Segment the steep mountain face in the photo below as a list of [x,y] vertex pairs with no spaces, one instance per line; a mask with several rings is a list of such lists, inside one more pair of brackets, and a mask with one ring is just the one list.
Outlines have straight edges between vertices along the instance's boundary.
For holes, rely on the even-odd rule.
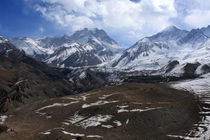
[[179,39],[179,43],[180,45],[185,44],[189,44],[193,46],[195,46],[199,45],[200,42],[201,44],[208,40],[208,36],[205,35],[202,31],[203,30],[198,29],[194,29],[192,30],[185,36]]
[[25,51],[27,55],[29,55],[35,58],[46,62],[55,64],[59,66],[71,67],[86,66],[96,65],[101,64],[110,60],[115,56],[115,54],[120,52],[123,48],[121,47],[102,30],[96,29],[89,29],[85,28],[85,29],[75,32],[73,35],[69,36],[66,35],[61,37],[51,37],[53,38],[48,37],[43,39],[36,39],[36,40],[28,38],[17,38],[11,39],[11,42],[17,46]]
[[0,99],[0,112],[5,112],[8,108],[12,108],[20,106],[26,103],[30,103],[37,100],[51,98],[49,97],[54,97],[68,95],[73,93],[72,88],[72,83],[65,80],[61,72],[56,69],[50,67],[43,63],[37,61],[27,56],[26,56],[24,52],[19,50],[6,39],[5,40],[1,35],[0,40],[1,40],[0,45],[0,94],[1,92]]
[[167,63],[169,59],[168,53],[170,49],[174,47],[176,41],[180,36],[183,37],[187,34],[187,31],[183,31],[173,26],[167,28],[161,32],[150,37],[146,37],[142,39],[136,43],[131,47],[124,51],[122,55],[118,58],[116,58],[112,64],[113,67],[135,68],[150,69],[155,69],[160,67],[160,65],[163,65]]
[[188,33],[188,31],[178,29],[177,27],[173,26],[169,26],[159,33],[156,34],[150,37],[145,37],[147,38],[152,42],[162,42],[160,41],[167,42],[174,41],[178,40],[178,39],[183,37],[187,35]]
[[205,28],[205,32],[210,27],[199,29],[194,29],[189,32],[187,31],[181,30],[173,26],[167,28],[161,32],[150,37],[146,37],[142,39],[129,48],[124,51],[121,56],[117,57],[110,65],[116,68],[132,69],[143,70],[154,70],[161,69],[168,72],[170,71],[164,67],[174,61],[178,61],[178,65],[173,66],[180,70],[178,73],[180,73],[188,63],[192,63],[193,64],[199,62],[202,66],[206,64],[209,65],[210,56],[209,52],[210,48],[210,40],[208,36],[203,31]]
[[201,30],[206,36],[210,37],[210,25],[209,25],[206,27],[201,28]]
[[27,55],[31,56],[36,59],[38,60],[42,60],[48,56],[49,55],[53,53],[55,51],[51,48],[45,48],[41,45],[41,41],[39,40],[29,38],[23,37],[25,38],[16,38],[10,39],[10,42],[16,46],[21,50],[24,50]]

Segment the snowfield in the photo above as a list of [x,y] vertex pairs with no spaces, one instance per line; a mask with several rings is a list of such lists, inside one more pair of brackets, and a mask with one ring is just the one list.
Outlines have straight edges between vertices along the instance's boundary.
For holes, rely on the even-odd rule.
[[210,94],[210,73],[203,75],[200,77],[196,79],[192,80],[188,80],[171,84],[171,87],[178,89],[186,90],[194,93],[198,95],[203,94]]
[[192,129],[186,136],[168,135],[171,137],[183,138],[188,140],[209,140],[210,138],[210,98],[210,73],[203,75],[198,78],[193,80],[189,80],[178,82],[173,83],[172,82],[171,87],[182,90],[186,90],[195,94],[198,95],[201,103],[201,109],[202,107],[200,114],[203,115],[202,121],[195,124],[193,131]]

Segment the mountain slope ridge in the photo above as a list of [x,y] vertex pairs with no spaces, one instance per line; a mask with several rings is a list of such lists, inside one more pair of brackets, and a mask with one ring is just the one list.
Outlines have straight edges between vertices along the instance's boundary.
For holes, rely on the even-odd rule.
[[179,60],[180,65],[188,63],[194,63],[199,62],[202,64],[209,64],[210,57],[209,50],[210,43],[210,38],[203,33],[204,28],[200,29],[193,29],[190,31],[181,30],[174,26],[171,26],[156,34],[152,36],[143,38],[137,42],[132,46],[124,51],[119,57],[114,60],[108,65],[117,68],[125,69],[144,70],[157,70],[162,68],[172,61]]

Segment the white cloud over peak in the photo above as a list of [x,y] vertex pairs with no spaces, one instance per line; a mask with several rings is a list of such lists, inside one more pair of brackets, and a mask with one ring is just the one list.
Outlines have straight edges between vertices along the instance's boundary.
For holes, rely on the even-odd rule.
[[207,1],[209,0],[193,0],[190,2],[194,4],[193,8],[189,9],[188,8],[188,13],[185,18],[185,20],[184,20],[186,24],[188,24],[194,28],[200,28],[206,26],[210,24],[210,2]]
[[196,10],[192,10],[190,14],[187,16],[186,15],[185,22],[195,28],[199,28],[204,27],[210,24],[210,10],[204,10],[194,9]]
[[185,24],[183,25],[189,29],[194,28],[200,28],[206,26],[210,24],[210,1],[208,0],[175,0],[175,7],[177,11],[178,15],[176,19],[175,20],[179,21],[179,23]]
[[177,16],[176,10],[174,6],[174,0],[142,0],[139,2],[133,2],[129,0],[116,0],[118,1],[110,0],[42,0],[42,4],[36,4],[35,9],[41,13],[43,17],[60,25],[69,30],[69,34],[75,31],[86,27],[89,28],[101,28],[107,31],[111,35],[117,38],[117,42],[121,42],[126,44],[125,40],[128,40],[133,43],[146,35],[150,35],[159,31],[171,24],[169,19]]

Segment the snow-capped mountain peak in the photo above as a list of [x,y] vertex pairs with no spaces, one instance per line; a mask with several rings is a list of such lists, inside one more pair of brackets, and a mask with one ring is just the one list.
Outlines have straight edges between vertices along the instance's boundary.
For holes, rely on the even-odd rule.
[[101,64],[112,59],[115,55],[123,50],[123,48],[117,44],[114,40],[110,38],[104,30],[99,29],[95,28],[96,29],[91,29],[85,28],[85,29],[77,31],[70,36],[66,35],[59,37],[48,37],[41,39],[19,38],[11,39],[11,42],[18,47],[23,50],[29,55],[40,60],[50,63],[53,63],[57,65],[65,65],[66,67],[71,66],[83,66],[96,65]]
[[166,41],[173,41],[178,39],[178,38],[186,36],[186,35],[188,32],[189,31],[182,30],[178,28],[175,26],[170,26],[166,28],[160,32],[150,37],[147,38],[151,39],[149,40],[153,42]]
[[92,29],[85,28],[82,30],[76,31],[70,38],[70,40],[73,40],[75,42],[79,42],[77,43],[83,44],[93,41],[102,45],[108,47],[114,51],[118,51],[122,50],[122,47],[117,44],[114,40],[110,38],[104,30],[96,28]]
[[173,25],[172,25],[170,26],[169,26],[162,30],[161,32],[172,32],[177,30],[181,30],[179,28]]
[[148,70],[155,70],[160,69],[164,66],[171,62],[176,60],[180,62],[180,65],[183,65],[187,63],[195,63],[199,62],[201,64],[208,64],[210,59],[209,46],[210,38],[203,32],[205,29],[206,33],[210,27],[210,26],[200,29],[194,29],[190,31],[181,30],[174,26],[171,26],[152,36],[143,38],[137,42],[132,46],[126,50],[118,57],[114,60],[112,62],[110,65],[117,68],[131,69]]

